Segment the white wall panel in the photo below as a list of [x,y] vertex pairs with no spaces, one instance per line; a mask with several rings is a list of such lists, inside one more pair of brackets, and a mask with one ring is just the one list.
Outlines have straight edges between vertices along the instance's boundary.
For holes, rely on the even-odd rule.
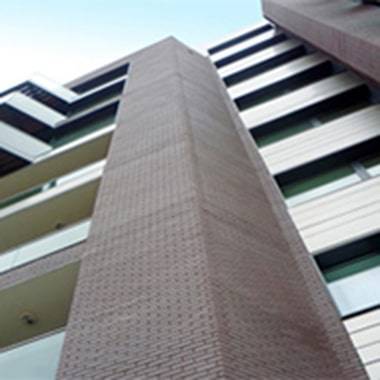
[[366,367],[367,372],[369,376],[370,380],[380,380],[380,361],[376,362],[378,363],[373,363],[373,364]]
[[274,121],[290,114],[316,104],[327,99],[363,85],[363,81],[356,76],[348,72],[344,72],[314,83],[292,92],[248,109],[240,113],[242,119],[247,128],[251,129],[266,123]]
[[65,116],[53,110],[49,107],[19,92],[15,92],[5,96],[0,99],[0,104],[2,103],[8,105],[21,112],[35,119],[40,121],[49,126],[53,128],[59,123],[65,120]]
[[274,30],[272,30],[259,34],[259,35],[232,46],[229,48],[223,50],[210,56],[210,59],[214,62],[216,62],[239,52],[248,48],[253,47],[272,38],[280,33]]
[[297,59],[261,74],[228,88],[228,92],[232,99],[236,99],[242,96],[261,90],[278,82],[287,79],[311,69],[319,65],[328,61],[327,57],[319,53],[315,53]]
[[349,333],[361,332],[359,331],[366,328],[367,328],[378,323],[380,323],[380,309],[377,309],[370,312],[363,314],[357,316],[346,320],[344,322],[346,328]]
[[360,315],[344,320],[344,325],[349,333],[354,345],[355,346],[362,361],[366,366],[367,371],[371,380],[380,380],[380,309],[376,309]]
[[353,113],[335,120],[317,128],[315,128],[262,148],[260,151],[271,173],[275,175],[321,158],[376,137],[380,135],[380,105],[375,105]]
[[7,151],[28,161],[35,161],[38,157],[43,156],[47,154],[52,150],[51,146],[38,139],[11,126],[7,124],[0,121],[0,148],[1,148]]
[[321,251],[346,242],[380,231],[380,177],[377,177],[311,201],[296,206],[289,209],[291,215],[302,236],[309,251],[315,254]]
[[303,45],[301,43],[293,40],[287,40],[264,49],[247,57],[241,59],[235,62],[229,64],[218,69],[219,75],[224,78],[230,75],[235,74],[241,71],[255,66],[271,60],[282,54],[289,52],[294,49]]

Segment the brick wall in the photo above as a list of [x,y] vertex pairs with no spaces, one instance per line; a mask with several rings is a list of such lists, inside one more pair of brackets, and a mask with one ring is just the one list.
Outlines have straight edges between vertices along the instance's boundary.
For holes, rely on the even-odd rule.
[[380,26],[379,22],[380,16],[380,8],[373,5],[366,5],[349,0],[262,0],[264,15],[279,26],[298,36],[359,73],[376,84],[380,84]]
[[286,211],[277,189],[222,87],[210,61],[170,38],[128,57],[131,64],[129,80],[118,113],[117,128],[114,134],[103,179],[101,183],[88,242],[83,246],[81,267],[68,326],[58,378],[67,380],[88,379],[365,379],[365,375],[328,295]]

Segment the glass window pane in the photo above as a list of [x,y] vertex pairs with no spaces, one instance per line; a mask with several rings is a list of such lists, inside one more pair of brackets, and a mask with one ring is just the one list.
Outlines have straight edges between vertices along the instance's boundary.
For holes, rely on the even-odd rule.
[[258,146],[261,147],[271,144],[284,139],[305,131],[314,127],[310,120],[305,120],[298,123],[286,124],[280,126],[275,130],[270,133],[260,136],[256,137],[255,140]]
[[335,107],[330,107],[320,112],[316,115],[321,123],[326,123],[354,112],[366,107],[372,104],[367,100],[358,100],[351,104],[344,104],[344,103],[333,106]]
[[380,252],[378,253],[372,253],[344,263],[337,265],[330,269],[324,271],[324,276],[327,282],[332,282],[352,275],[375,267],[380,266]]
[[55,137],[49,142],[52,147],[56,148],[75,140],[86,135],[105,127],[109,126],[113,124],[115,120],[115,115],[109,115],[104,117],[97,120],[93,120],[82,126],[80,128],[76,128],[70,132],[61,136]]
[[64,331],[15,348],[7,351],[0,353],[0,378],[10,380],[54,380],[58,367],[60,354],[62,349],[64,338]]
[[372,176],[380,175],[380,153],[377,153],[373,155],[362,160],[361,161],[364,166],[367,170],[368,173]]
[[380,266],[376,266],[375,268],[369,269],[341,279],[328,284],[328,287],[335,302],[342,316],[357,312],[377,305],[380,303],[380,284],[379,280],[380,276]]
[[284,196],[288,205],[291,206],[304,202],[329,193],[360,181],[359,177],[350,165],[346,165],[335,169],[329,170],[304,178],[281,187]]

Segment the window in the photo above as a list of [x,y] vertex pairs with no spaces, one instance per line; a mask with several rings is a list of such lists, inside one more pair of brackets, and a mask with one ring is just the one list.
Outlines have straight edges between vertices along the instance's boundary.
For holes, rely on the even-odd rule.
[[285,118],[265,127],[251,130],[251,134],[260,148],[306,131],[310,129],[324,125],[326,123],[359,110],[366,107],[370,104],[368,100],[356,100],[353,104],[350,99],[347,100],[340,100],[330,104],[328,108],[322,107],[318,110],[314,110],[311,114],[305,114],[298,117]]
[[380,305],[380,234],[374,234],[374,235],[366,237],[321,253],[315,257],[317,263],[322,272],[332,296],[342,316],[347,317],[362,312]]
[[33,341],[7,351],[0,353],[0,367],[2,379],[27,380],[54,380],[56,372],[58,368],[60,353],[62,349],[64,338],[64,332],[60,332],[35,341]]
[[328,283],[328,287],[335,302],[343,317],[375,306],[380,303],[380,251],[375,251],[366,255],[343,263],[326,270],[324,273],[325,278]]
[[380,175],[380,153],[377,153],[367,157],[360,161],[366,170],[369,175],[373,177],[374,176]]
[[375,267],[380,266],[380,252],[373,252],[362,257],[351,260],[337,265],[331,268],[327,269],[324,273],[325,278],[328,283],[336,281],[367,270]]
[[113,124],[115,120],[115,114],[108,112],[107,113],[100,115],[96,117],[84,117],[83,120],[78,120],[73,127],[69,127],[64,130],[58,132],[49,143],[54,148],[56,148],[80,138],[93,132],[109,126]]
[[289,123],[285,122],[282,123],[281,127],[275,129],[269,133],[257,134],[257,137],[254,137],[257,144],[259,148],[260,148],[292,136],[306,131],[316,126],[312,121],[312,119],[307,119],[302,121]]
[[0,201],[0,210],[7,207],[18,203],[22,201],[35,195],[40,194],[46,192],[51,189],[62,185],[66,183],[73,182],[78,179],[83,179],[91,176],[95,173],[101,175],[105,164],[105,160],[101,160],[79,168],[71,172],[55,178],[49,180],[48,182],[40,184],[25,191],[17,193],[12,196]]
[[360,158],[334,168],[325,169],[300,178],[280,186],[288,206],[291,207],[327,194],[359,182],[367,180],[380,174],[380,152],[376,152],[371,155],[364,158]]
[[0,378],[6,380],[55,380],[57,369],[65,335],[64,331],[66,326],[79,270],[79,261],[66,266],[0,291],[1,312],[0,317],[1,326],[0,343]]
[[127,63],[122,65],[95,77],[76,85],[70,88],[71,90],[81,94],[88,92],[117,79],[124,76],[128,74],[129,64]]
[[355,183],[360,182],[360,177],[355,172],[353,168],[349,165],[344,165],[337,168],[323,171],[292,182],[281,187],[283,194],[286,199],[287,205],[291,207],[318,197],[327,194]]

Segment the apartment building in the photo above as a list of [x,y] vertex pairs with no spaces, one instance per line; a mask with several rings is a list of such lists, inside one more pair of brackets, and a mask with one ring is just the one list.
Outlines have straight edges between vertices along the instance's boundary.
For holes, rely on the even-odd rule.
[[[380,194],[380,90],[379,83],[380,44],[371,50],[365,45],[373,42],[369,38],[360,45],[355,45],[355,38],[368,31],[371,17],[380,17],[380,8],[331,2],[330,7],[302,7],[302,2],[266,1],[264,5],[264,12],[273,23],[265,22],[229,37],[210,47],[209,54],[238,110],[243,121],[256,143],[260,153],[282,193],[290,214],[308,249],[318,266],[345,325],[370,377],[380,379],[380,210],[379,206]],[[337,12],[361,13],[353,36]],[[314,13],[315,23],[305,30],[305,19]],[[330,22],[340,26],[340,30],[331,30]],[[335,15],[329,20],[327,14]]]
[[89,379],[367,379],[366,371],[374,379],[379,378],[379,358],[378,265],[380,213],[376,211],[379,165],[379,97],[374,78],[376,67],[365,77],[364,70],[323,52],[276,21],[264,6],[269,21],[233,35],[210,47],[208,58],[170,37],[62,86],[42,77],[35,77],[0,94],[0,378],[6,380]]

